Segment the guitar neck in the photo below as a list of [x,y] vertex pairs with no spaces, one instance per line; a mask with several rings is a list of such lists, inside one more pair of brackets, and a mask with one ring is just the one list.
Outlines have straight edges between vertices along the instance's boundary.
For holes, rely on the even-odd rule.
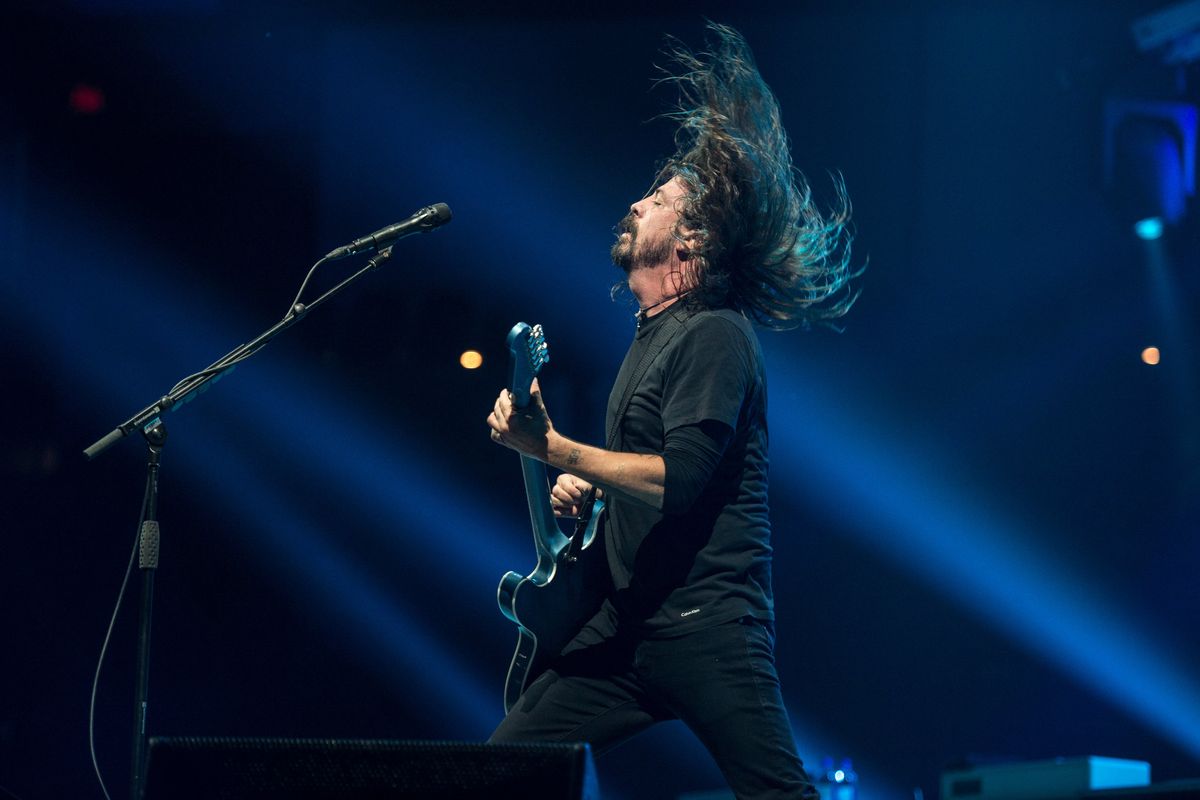
[[531,522],[533,528],[535,543],[539,553],[549,555],[560,551],[568,540],[559,528],[550,503],[548,475],[545,464],[529,456],[521,455],[520,458]]

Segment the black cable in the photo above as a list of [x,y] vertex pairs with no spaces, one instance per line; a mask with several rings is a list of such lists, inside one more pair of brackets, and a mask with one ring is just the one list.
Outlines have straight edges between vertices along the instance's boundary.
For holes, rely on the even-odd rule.
[[329,259],[328,254],[317,261],[310,269],[303,281],[288,311],[285,316],[294,312],[309,281],[317,269]]
[[[243,353],[238,352],[245,345],[240,345],[234,349],[208,367],[198,372],[192,374],[179,381],[168,393],[172,393],[189,382],[200,380],[224,371],[247,359],[259,351],[263,345]],[[317,269],[330,259],[328,255],[318,260],[310,269],[303,280],[298,291],[283,318],[285,320],[291,315],[296,314],[300,299],[309,282]]]
[[134,543],[124,576],[100,652],[93,682],[89,706],[89,749],[94,770],[102,791],[106,800],[111,800],[99,768],[95,745],[95,710],[99,679],[120,607],[123,601],[138,550],[146,507],[151,489],[150,483],[148,480],[139,517]]

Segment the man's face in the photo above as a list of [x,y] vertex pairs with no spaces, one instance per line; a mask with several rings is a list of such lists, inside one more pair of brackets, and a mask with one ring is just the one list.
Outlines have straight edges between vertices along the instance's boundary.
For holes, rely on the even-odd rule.
[[633,204],[629,213],[617,225],[618,239],[612,248],[611,254],[613,262],[628,274],[638,269],[655,267],[669,262],[680,243],[673,236],[685,192],[682,182],[676,177],[658,187],[653,193]]

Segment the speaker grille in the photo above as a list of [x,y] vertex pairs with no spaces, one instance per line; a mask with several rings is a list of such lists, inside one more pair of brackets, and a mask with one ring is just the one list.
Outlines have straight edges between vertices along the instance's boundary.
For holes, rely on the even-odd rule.
[[145,800],[338,800],[371,800],[489,798],[550,798],[566,800],[595,800],[599,797],[590,751],[586,744],[526,743],[489,744],[433,741],[164,737],[151,739]]

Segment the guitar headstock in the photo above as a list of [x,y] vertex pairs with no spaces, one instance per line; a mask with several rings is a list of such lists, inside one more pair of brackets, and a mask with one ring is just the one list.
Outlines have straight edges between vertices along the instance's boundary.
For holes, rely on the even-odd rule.
[[507,338],[510,360],[509,380],[506,387],[512,394],[516,408],[524,408],[530,402],[530,384],[545,364],[549,362],[549,352],[541,325],[530,326],[523,322],[519,322],[511,330]]

